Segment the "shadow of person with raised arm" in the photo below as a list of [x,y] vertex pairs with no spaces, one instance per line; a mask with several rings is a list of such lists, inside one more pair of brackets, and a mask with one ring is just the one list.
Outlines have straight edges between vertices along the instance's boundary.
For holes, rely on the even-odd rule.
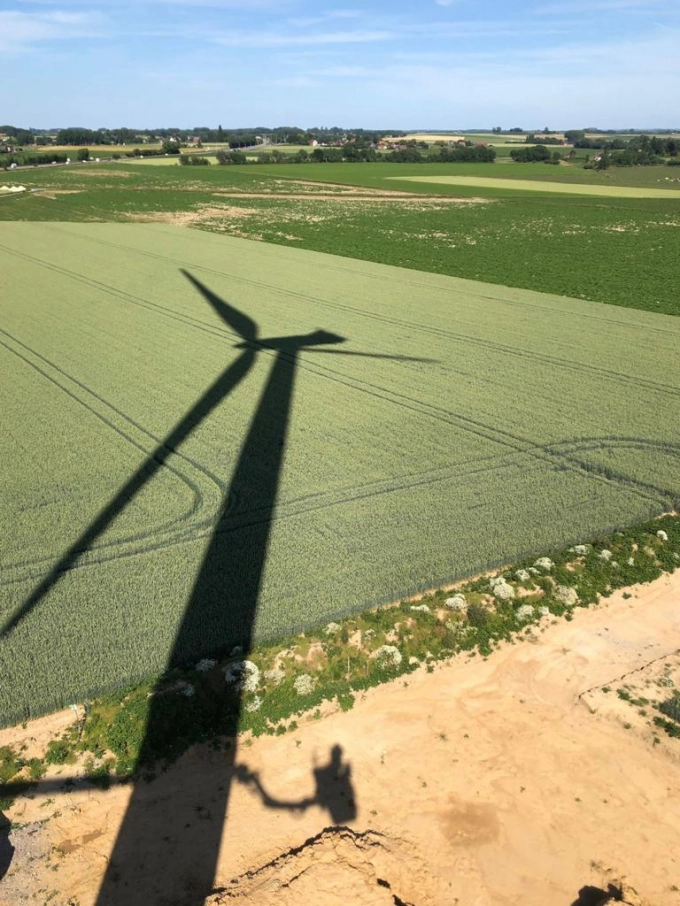
[[343,762],[341,745],[336,745],[332,747],[328,763],[320,766],[315,764],[313,771],[315,783],[315,795],[298,800],[281,800],[270,795],[262,783],[258,772],[252,772],[243,764],[235,766],[235,777],[240,782],[254,787],[266,808],[303,812],[314,805],[324,810],[328,811],[335,825],[343,825],[355,818],[357,814],[356,800],[351,778],[351,765]]
[[1,811],[0,814],[0,882],[9,870],[15,852],[15,848],[10,841],[9,837],[11,829],[11,823]]

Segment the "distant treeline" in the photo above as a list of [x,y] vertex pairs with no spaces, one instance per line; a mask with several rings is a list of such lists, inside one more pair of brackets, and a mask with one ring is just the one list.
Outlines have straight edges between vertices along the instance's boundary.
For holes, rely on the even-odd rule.
[[[677,165],[680,161],[678,154],[680,150],[680,142],[672,138],[663,138],[656,136],[640,135],[628,140],[617,139],[611,140],[594,140],[578,139],[573,147],[597,150],[601,152],[592,163],[587,160],[585,166],[590,168],[605,169],[611,166],[644,166],[664,164]],[[560,163],[561,155],[556,151],[552,151],[543,143],[511,150],[510,156],[514,161],[522,163],[531,162]]]
[[203,126],[185,130],[175,127],[141,130],[123,128],[94,130],[81,127],[69,127],[50,134],[42,130],[25,129],[9,125],[1,125],[0,134],[8,135],[14,145],[47,145],[51,144],[79,146],[132,145],[140,143],[157,143],[170,138],[182,144],[198,139],[201,144],[217,143],[226,144],[233,148],[253,146],[264,141],[274,143],[309,144],[314,140],[321,142],[333,142],[353,140],[365,143],[376,143],[385,135],[398,136],[404,134],[401,130],[382,130],[346,129],[339,127],[316,127],[306,130],[296,126],[266,127],[254,127],[234,129],[212,128]]
[[[30,151],[0,152],[0,168],[6,169],[13,164],[20,166],[30,166],[49,165],[53,163],[65,163],[69,160],[87,161],[92,159],[87,148],[83,148],[77,151],[74,147],[74,151],[52,151],[46,152]],[[159,156],[168,152],[155,149],[137,148],[132,151],[121,153],[116,152],[106,156],[114,159]],[[180,153],[177,147],[173,153]]]
[[424,154],[416,147],[408,147],[382,154],[374,148],[350,143],[338,148],[315,148],[310,152],[302,148],[296,154],[285,154],[281,151],[263,152],[257,153],[257,161],[250,160],[244,152],[236,150],[228,151],[219,151],[216,156],[219,164],[240,164],[253,163],[264,164],[295,163],[387,162],[396,163],[483,162],[489,163],[495,161],[496,153],[494,147],[478,145],[438,148],[436,153]]
[[54,152],[50,153],[30,152],[20,152],[16,153],[0,153],[0,167],[5,169],[13,164],[20,166],[33,166],[56,163],[65,163],[69,156],[69,152]]
[[574,141],[574,146],[578,148],[612,151],[622,150],[633,152],[641,151],[658,156],[676,156],[680,150],[680,142],[675,138],[663,138],[659,136],[650,136],[645,134],[636,136],[630,139],[615,139],[609,140],[602,138],[581,138]]

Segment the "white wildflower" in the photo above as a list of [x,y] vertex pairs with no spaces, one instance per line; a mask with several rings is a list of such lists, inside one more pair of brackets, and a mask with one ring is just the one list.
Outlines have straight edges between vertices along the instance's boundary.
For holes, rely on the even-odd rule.
[[468,605],[463,594],[459,593],[446,599],[445,604],[447,607],[456,611],[464,611]]
[[365,629],[364,635],[363,633],[365,639],[370,640],[375,634],[375,630],[370,628],[366,630]]
[[340,625],[334,622],[330,622],[325,628],[325,635],[332,635],[336,633],[341,629]]
[[514,587],[510,585],[503,579],[499,582],[497,581],[493,587],[493,594],[498,600],[505,601],[514,599],[515,595],[515,591]]
[[531,576],[529,572],[525,569],[519,569],[515,572],[515,576],[519,582],[526,582],[530,580]]
[[414,656],[410,656],[408,662],[410,666],[420,666],[420,662],[418,658]]
[[259,686],[260,678],[260,669],[251,661],[246,660],[234,662],[227,667],[225,671],[225,681],[227,684],[234,685],[237,690],[242,690],[246,692],[255,692]]
[[550,615],[550,611],[548,606],[543,605],[538,608],[538,612],[541,617],[544,617]]
[[230,657],[235,657],[243,653],[243,648],[240,646],[235,646],[232,650],[230,654]]
[[570,552],[572,552],[580,556],[586,556],[589,549],[589,545],[583,544],[579,544],[570,548]]
[[535,561],[534,566],[535,568],[542,569],[548,571],[552,570],[554,567],[554,563],[550,558],[546,557],[541,557]]
[[279,664],[277,666],[267,671],[265,671],[264,676],[267,681],[272,683],[277,686],[285,679],[285,671]]
[[402,660],[402,654],[394,645],[383,645],[374,652],[373,657],[377,659],[382,666],[387,667],[396,667],[400,665]]
[[196,663],[195,670],[199,672],[206,672],[210,670],[215,666],[217,662],[214,659],[205,658]]
[[536,576],[540,575],[540,571],[534,567],[530,567],[529,566],[528,571],[531,575]]
[[419,605],[414,605],[410,606],[410,610],[414,612],[430,613],[430,607],[426,604]]
[[667,542],[668,540],[668,536],[666,532],[662,530],[658,530],[656,534],[659,539],[663,542]]
[[611,551],[607,549],[603,549],[599,554],[600,559],[607,562],[610,561],[613,555]]
[[576,605],[578,601],[578,595],[576,589],[569,586],[558,585],[555,591],[556,597],[564,604],[569,607]]
[[314,679],[309,674],[300,674],[295,680],[293,685],[298,695],[306,695],[312,693],[314,686]]
[[632,556],[628,558],[627,562],[628,566],[634,566],[635,564],[634,556],[633,558]]
[[252,713],[257,711],[261,708],[262,702],[262,698],[256,694],[250,701],[246,702],[244,707],[246,711]]
[[516,616],[518,620],[523,621],[531,619],[534,615],[534,607],[530,604],[523,604],[518,608],[516,612]]

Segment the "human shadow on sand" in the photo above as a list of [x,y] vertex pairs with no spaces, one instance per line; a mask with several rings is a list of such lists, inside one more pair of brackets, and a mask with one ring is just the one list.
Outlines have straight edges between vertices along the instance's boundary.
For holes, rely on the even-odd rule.
[[336,744],[332,747],[329,759],[325,765],[314,765],[315,795],[298,800],[282,800],[274,797],[265,789],[258,772],[252,772],[243,764],[235,766],[235,777],[239,782],[253,787],[259,795],[263,804],[268,808],[302,813],[314,805],[328,812],[334,824],[345,824],[355,818],[357,814],[355,795],[351,779],[351,766],[343,760],[342,747]]

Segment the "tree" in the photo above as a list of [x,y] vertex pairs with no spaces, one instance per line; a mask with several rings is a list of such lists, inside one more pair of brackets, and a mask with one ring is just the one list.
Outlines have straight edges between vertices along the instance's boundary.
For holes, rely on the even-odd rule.
[[227,151],[225,150],[221,150],[217,152],[216,157],[218,164],[224,165],[245,164],[247,163],[247,157],[243,152],[236,150]]
[[550,160],[550,152],[545,145],[539,144],[535,146],[528,146],[521,148],[511,150],[510,157],[516,162],[540,162]]
[[90,157],[89,149],[85,147],[79,149],[76,156],[78,161],[89,161]]

